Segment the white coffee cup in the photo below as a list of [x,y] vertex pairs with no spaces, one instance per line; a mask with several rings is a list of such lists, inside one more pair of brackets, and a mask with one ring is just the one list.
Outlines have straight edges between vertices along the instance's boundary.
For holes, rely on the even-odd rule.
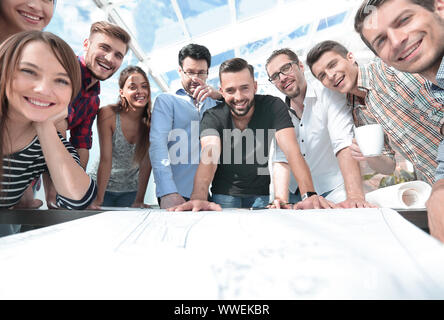
[[383,150],[384,144],[384,133],[381,124],[371,124],[358,127],[354,127],[355,138],[357,142],[362,154],[366,157],[370,157],[377,156],[381,155]]

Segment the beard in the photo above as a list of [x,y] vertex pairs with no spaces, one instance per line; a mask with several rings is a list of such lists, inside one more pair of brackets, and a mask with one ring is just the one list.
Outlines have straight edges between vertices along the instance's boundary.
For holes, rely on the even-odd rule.
[[279,87],[278,89],[286,96],[291,99],[297,98],[301,94],[301,90],[300,81],[297,79],[296,78],[293,82],[293,84],[290,84],[291,88],[286,87],[288,88]]
[[228,103],[228,105],[232,113],[234,113],[236,116],[241,117],[245,116],[251,109],[254,105],[254,99],[250,101],[249,102],[244,110],[240,111],[235,108],[234,103]]
[[185,90],[189,95],[193,96],[195,90],[199,85],[199,83],[192,82],[186,83],[185,84],[182,80],[182,85]]
[[293,92],[287,95],[290,99],[292,99],[296,98],[301,94],[301,90],[298,86],[296,90],[296,91]]
[[107,76],[100,76],[95,73],[92,68],[92,64],[90,63],[86,63],[86,67],[91,74],[94,78],[100,81],[103,81],[108,79],[113,76],[114,72]]

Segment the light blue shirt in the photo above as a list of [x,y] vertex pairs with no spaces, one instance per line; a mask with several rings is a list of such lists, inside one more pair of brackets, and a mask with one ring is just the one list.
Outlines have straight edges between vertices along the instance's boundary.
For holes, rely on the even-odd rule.
[[[443,58],[439,69],[438,70],[436,77],[437,83],[439,85],[432,85],[431,88],[432,93],[438,98],[440,98],[444,99],[444,58]],[[439,147],[438,152],[438,158],[437,156],[438,165],[435,176],[436,181],[441,180],[439,179],[444,179],[444,140],[442,140]]]
[[438,163],[438,166],[436,170],[436,176],[435,174],[436,181],[443,179],[444,179],[444,140],[442,140],[439,147],[438,151],[438,155],[437,159]]
[[192,192],[195,174],[199,163],[200,152],[199,133],[199,124],[205,111],[215,106],[217,102],[210,98],[205,99],[200,108],[195,106],[192,98],[182,88],[173,93],[164,93],[159,95],[155,101],[151,120],[150,139],[150,147],[149,152],[152,165],[154,178],[156,186],[156,196],[161,197],[168,194],[174,193],[178,193],[183,196],[189,198]]
[[436,79],[437,85],[434,84],[430,82],[430,90],[435,97],[444,101],[444,57],[436,75]]
[[432,91],[434,94],[439,92],[442,94],[444,91],[444,56],[441,63],[436,76],[437,84],[432,86]]

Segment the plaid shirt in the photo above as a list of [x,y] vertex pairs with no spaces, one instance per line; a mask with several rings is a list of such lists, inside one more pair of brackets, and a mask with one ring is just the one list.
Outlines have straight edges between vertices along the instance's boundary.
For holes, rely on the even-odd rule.
[[[365,100],[365,105],[359,104],[352,105],[356,125],[377,122],[381,124],[389,138],[391,147],[412,163],[418,178],[433,185],[437,160],[438,147],[442,139],[440,132],[441,127],[444,123],[444,109],[443,104],[444,100],[432,95],[430,85],[425,79],[418,75],[401,72],[384,64],[380,59],[365,66],[359,66],[358,87],[362,90],[368,91]],[[353,97],[349,96],[349,103]]]
[[[357,127],[369,124],[374,124],[379,123],[373,116],[369,109],[366,105],[365,99],[356,96],[351,94],[347,94],[347,102],[349,106],[352,110],[353,118],[355,126]],[[388,135],[384,131],[384,147],[383,154],[395,160],[395,151],[392,149]]]
[[91,149],[92,145],[92,126],[99,109],[100,103],[99,95],[100,93],[100,81],[87,90],[86,89],[90,84],[92,80],[92,75],[87,68],[83,57],[78,57],[82,75],[82,84],[80,92],[69,107],[68,124],[68,128],[70,131],[70,143],[77,149]]

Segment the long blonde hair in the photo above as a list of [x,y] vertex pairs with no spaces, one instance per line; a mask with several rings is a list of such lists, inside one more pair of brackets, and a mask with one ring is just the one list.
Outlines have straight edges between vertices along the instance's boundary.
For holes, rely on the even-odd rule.
[[4,143],[10,139],[6,140],[7,136],[6,121],[9,105],[6,93],[7,86],[12,87],[12,80],[21,58],[23,50],[28,44],[34,41],[39,41],[48,45],[56,58],[66,71],[71,82],[72,88],[72,93],[70,103],[76,97],[81,87],[81,73],[79,64],[76,55],[68,44],[63,40],[52,33],[39,31],[24,31],[11,36],[0,45],[0,180],[2,177]]

